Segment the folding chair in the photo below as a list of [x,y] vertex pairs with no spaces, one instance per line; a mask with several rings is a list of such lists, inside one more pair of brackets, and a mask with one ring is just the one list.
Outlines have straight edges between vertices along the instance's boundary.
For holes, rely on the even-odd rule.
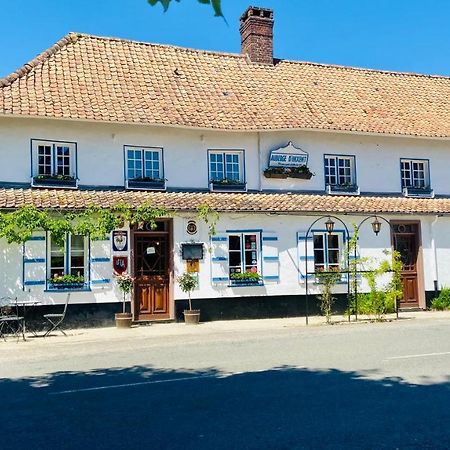
[[[0,299],[0,337],[4,337],[3,338],[6,343],[6,335],[9,334],[16,335],[18,342],[21,334],[24,341],[25,340],[24,331],[24,317],[19,316],[18,306],[17,302],[17,298],[13,299],[10,297],[4,297]],[[15,309],[14,306],[14,302],[15,304]]]
[[70,293],[68,293],[62,314],[46,314],[43,316],[50,324],[49,328],[45,333],[43,336],[44,337],[48,336],[50,333],[57,329],[62,332],[63,336],[67,336],[63,329],[60,326],[63,322],[65,318],[70,297]]

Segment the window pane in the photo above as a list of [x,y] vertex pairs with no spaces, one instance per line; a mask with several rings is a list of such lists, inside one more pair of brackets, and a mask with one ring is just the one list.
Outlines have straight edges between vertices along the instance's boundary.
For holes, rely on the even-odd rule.
[[160,171],[160,154],[158,151],[154,151],[146,150],[145,153],[145,175],[143,176],[153,179],[157,179],[161,178]]
[[219,181],[224,179],[225,178],[224,169],[224,165],[223,154],[215,153],[210,153],[210,179],[213,181]]
[[78,235],[74,235],[70,237],[71,248],[70,257],[70,274],[74,276],[84,276],[85,272],[84,265],[85,267],[85,237]]
[[38,175],[45,175],[50,176],[52,173],[52,147],[49,145],[38,145]]
[[62,146],[58,145],[56,148],[56,175],[71,176],[70,165],[70,148],[67,146]]
[[143,174],[142,169],[142,150],[129,149],[127,152],[127,171],[128,179],[142,178]]
[[241,250],[241,241],[240,236],[229,236],[229,249],[232,250]]

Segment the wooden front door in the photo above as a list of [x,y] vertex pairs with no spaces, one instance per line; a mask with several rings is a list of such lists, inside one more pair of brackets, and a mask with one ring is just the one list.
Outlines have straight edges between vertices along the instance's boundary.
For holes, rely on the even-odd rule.
[[169,305],[170,281],[170,241],[168,232],[157,233],[151,232],[142,232],[136,231],[133,236],[133,240],[134,275],[136,279],[134,290],[134,320],[151,320],[166,319],[170,317]]
[[400,303],[400,307],[410,308],[419,306],[418,268],[419,242],[419,224],[415,223],[395,223],[393,226],[393,237],[394,249],[400,253],[402,264],[402,272],[401,272],[403,287],[403,297]]

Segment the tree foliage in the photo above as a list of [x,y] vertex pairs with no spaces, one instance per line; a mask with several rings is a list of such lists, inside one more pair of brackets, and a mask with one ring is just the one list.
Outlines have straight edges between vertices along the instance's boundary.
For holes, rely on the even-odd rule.
[[[199,3],[204,4],[211,5],[214,11],[216,17],[224,17],[222,12],[221,1],[222,0],[197,0],[198,2]],[[173,0],[148,0],[148,3],[152,6],[154,6],[160,3],[164,9],[164,11],[167,11],[170,5]],[[176,2],[180,2],[182,0],[175,0]]]

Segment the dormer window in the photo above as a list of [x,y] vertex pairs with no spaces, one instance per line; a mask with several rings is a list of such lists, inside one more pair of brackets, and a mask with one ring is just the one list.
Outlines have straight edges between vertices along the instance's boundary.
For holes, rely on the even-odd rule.
[[404,195],[409,196],[433,196],[433,191],[431,188],[429,168],[429,161],[424,159],[401,159],[401,182]]
[[165,180],[163,172],[163,149],[151,147],[137,147],[125,146],[126,168],[126,187],[130,189],[157,190],[165,190]]
[[52,187],[73,188],[77,188],[76,157],[76,143],[57,142],[36,140],[32,140],[32,187]]
[[356,171],[355,156],[325,155],[324,164],[325,162],[325,177],[326,189],[329,194],[359,194],[359,189],[356,183]]
[[217,150],[211,150],[208,152],[209,170],[209,179],[211,190],[218,191],[242,191],[246,190],[246,186],[244,172],[244,151],[232,150],[221,151]]

